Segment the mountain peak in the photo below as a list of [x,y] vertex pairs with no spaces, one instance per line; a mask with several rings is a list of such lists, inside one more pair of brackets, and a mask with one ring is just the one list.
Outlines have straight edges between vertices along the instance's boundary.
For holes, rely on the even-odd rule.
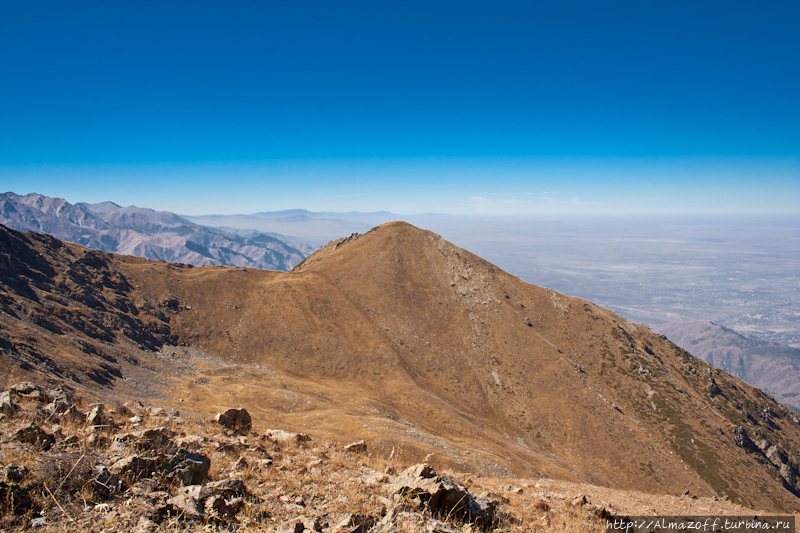
[[[699,496],[724,496],[753,508],[796,510],[800,491],[794,457],[800,456],[800,423],[793,414],[760,391],[698,359],[647,329],[589,302],[528,284],[428,231],[397,221],[332,242],[291,273],[226,267],[189,268],[102,253],[8,230],[0,236],[0,262],[9,270],[2,283],[0,323],[5,335],[0,362],[21,378],[46,368],[53,378],[109,394],[143,380],[183,409],[214,415],[221,398],[247,408],[257,422],[277,423],[292,431],[312,426],[323,437],[366,438],[375,452],[421,459],[432,453],[439,465],[463,471],[558,479],[677,496],[689,488]],[[168,373],[160,386],[141,372],[151,366]],[[113,331],[106,324],[126,324]]]

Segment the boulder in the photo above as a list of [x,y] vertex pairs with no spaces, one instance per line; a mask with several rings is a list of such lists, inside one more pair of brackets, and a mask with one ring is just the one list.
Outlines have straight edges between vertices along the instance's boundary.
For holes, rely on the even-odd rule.
[[158,464],[158,460],[151,458],[145,458],[134,455],[130,455],[117,461],[109,467],[109,471],[115,475],[122,476],[132,481],[140,478],[144,478],[148,477],[157,470]]
[[52,447],[55,442],[55,437],[41,430],[35,423],[31,423],[30,425],[24,428],[20,429],[14,434],[13,439],[25,443],[33,445],[40,449],[42,451],[47,451]]
[[779,468],[779,473],[786,483],[791,489],[796,489],[796,477],[794,469],[790,465],[786,464],[782,464]]
[[121,476],[130,481],[148,477],[155,473],[161,474],[177,481],[184,486],[197,485],[205,481],[209,471],[211,462],[209,458],[202,454],[179,448],[174,454],[158,453],[151,457],[134,455],[130,455],[119,460],[109,467],[109,471],[114,475]]
[[139,452],[170,453],[174,453],[177,448],[176,444],[171,440],[167,430],[163,427],[160,427],[128,433],[121,433],[116,435],[112,446],[117,449],[122,449],[129,448]]
[[202,454],[181,448],[170,458],[169,465],[170,477],[174,478],[184,485],[192,485],[202,483],[206,478],[210,469],[211,462],[209,458]]
[[733,431],[732,437],[735,445],[742,448],[746,451],[751,452],[759,452],[758,448],[749,437],[746,431],[742,426],[737,426]]
[[366,453],[367,449],[367,445],[365,441],[360,440],[344,446],[343,451],[351,453]]
[[311,441],[311,439],[307,434],[301,433],[293,433],[278,429],[269,429],[266,433],[267,437],[283,445],[288,445],[293,444],[299,446]]
[[13,415],[18,409],[18,407],[12,400],[10,391],[4,391],[0,393],[0,413],[9,416]]
[[423,463],[411,467],[405,470],[389,487],[390,494],[404,497],[406,502],[418,510],[426,510],[435,516],[441,516],[474,523],[478,527],[485,529],[491,527],[495,517],[496,503],[476,496],[469,492],[464,486],[447,476],[436,474],[431,466]]
[[10,392],[19,396],[28,396],[34,393],[39,391],[39,389],[34,383],[30,382],[22,382],[14,384],[10,387]]
[[229,409],[225,412],[219,413],[214,417],[214,421],[234,431],[242,433],[249,431],[251,428],[251,417],[245,409],[241,408],[242,409]]
[[102,404],[96,404],[90,411],[86,413],[86,420],[89,426],[103,426],[107,424],[107,421],[104,413]]
[[775,445],[772,445],[765,453],[766,457],[769,459],[772,464],[779,468],[782,465],[787,463],[788,457],[785,452]]

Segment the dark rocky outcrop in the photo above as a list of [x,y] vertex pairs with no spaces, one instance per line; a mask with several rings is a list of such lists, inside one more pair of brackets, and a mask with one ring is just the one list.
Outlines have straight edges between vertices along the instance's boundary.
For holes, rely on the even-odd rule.
[[237,409],[233,408],[217,414],[214,418],[214,421],[236,432],[244,433],[250,430],[252,423],[251,416],[245,409],[241,408]]

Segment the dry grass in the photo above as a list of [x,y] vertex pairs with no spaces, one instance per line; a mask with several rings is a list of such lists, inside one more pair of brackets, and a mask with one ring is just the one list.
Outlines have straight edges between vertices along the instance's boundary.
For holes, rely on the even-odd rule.
[[[97,467],[108,465],[126,452],[111,445],[115,435],[150,428],[163,428],[172,434],[175,441],[190,440],[192,435],[203,437],[196,449],[211,459],[210,480],[237,478],[245,482],[249,492],[244,507],[233,522],[210,519],[199,522],[168,515],[157,527],[157,531],[229,531],[246,532],[277,531],[281,525],[298,517],[317,517],[330,528],[348,515],[360,515],[375,532],[390,531],[416,533],[443,519],[459,531],[473,531],[470,525],[446,516],[432,516],[426,512],[407,512],[380,528],[376,524],[400,502],[386,490],[395,473],[409,466],[397,457],[347,452],[339,444],[312,437],[311,441],[299,444],[276,441],[267,434],[250,433],[244,437],[230,433],[211,421],[185,413],[180,417],[151,416],[147,411],[119,405],[107,412],[114,418],[117,429],[92,433],[83,421],[42,419],[40,405],[34,401],[19,400],[20,412],[0,422],[4,442],[0,452],[0,465],[23,464],[31,471],[21,484],[31,497],[31,503],[21,515],[5,511],[0,526],[5,531],[23,530],[35,519],[44,518],[48,523],[38,531],[130,531],[152,507],[147,491],[135,488],[144,486],[174,492],[179,487],[167,479],[155,479],[151,484],[129,483],[127,491],[108,499],[99,493],[94,482]],[[498,519],[492,530],[498,532],[549,531],[594,531],[599,523],[590,514],[569,508],[539,511],[522,495],[500,499]],[[38,418],[40,427],[59,436],[56,445],[47,453],[9,439],[15,430]],[[472,492],[493,495],[505,480],[445,472],[469,485]],[[143,419],[140,424],[132,425],[126,420],[135,414]]]

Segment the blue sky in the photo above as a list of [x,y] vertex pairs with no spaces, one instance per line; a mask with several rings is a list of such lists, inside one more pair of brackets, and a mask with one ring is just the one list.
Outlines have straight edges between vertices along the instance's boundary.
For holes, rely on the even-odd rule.
[[473,213],[800,213],[800,3],[795,1],[461,2],[23,2],[0,2],[0,188],[20,193],[37,192],[74,201],[112,201],[186,213],[243,213],[299,207],[314,210]]

